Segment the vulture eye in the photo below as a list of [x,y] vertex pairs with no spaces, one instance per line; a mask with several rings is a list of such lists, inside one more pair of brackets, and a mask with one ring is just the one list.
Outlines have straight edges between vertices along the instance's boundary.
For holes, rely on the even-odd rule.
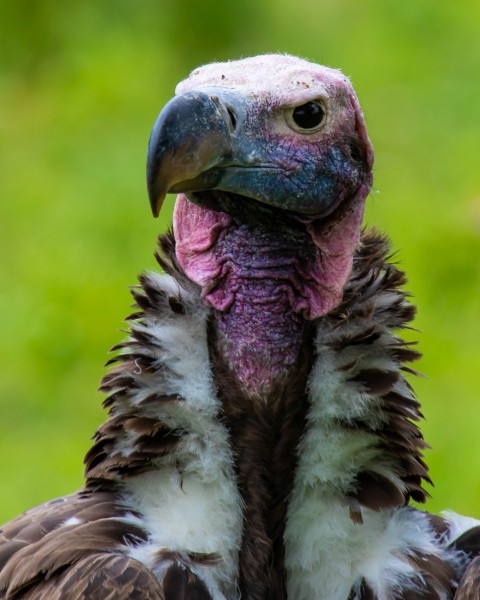
[[289,115],[288,121],[290,126],[297,130],[300,130],[312,132],[318,130],[320,126],[324,123],[326,112],[322,104],[318,101],[311,101],[302,105],[295,107]]

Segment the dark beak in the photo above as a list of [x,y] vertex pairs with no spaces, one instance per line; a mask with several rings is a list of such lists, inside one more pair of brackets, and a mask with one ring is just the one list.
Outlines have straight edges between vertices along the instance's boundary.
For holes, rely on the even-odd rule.
[[147,159],[147,187],[153,215],[157,217],[167,193],[197,191],[214,188],[220,177],[220,172],[215,167],[226,163],[231,157],[231,122],[227,108],[217,95],[200,92],[188,92],[172,99],[160,113],[154,126],[149,141]]

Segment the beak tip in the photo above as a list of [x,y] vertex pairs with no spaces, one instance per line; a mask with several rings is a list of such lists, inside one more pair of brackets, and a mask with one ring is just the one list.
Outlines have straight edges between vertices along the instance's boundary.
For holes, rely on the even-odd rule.
[[155,198],[155,197],[150,198],[150,204],[152,213],[154,218],[158,218],[164,199],[164,195],[159,195],[159,196]]
[[158,217],[166,195],[166,189],[160,180],[159,175],[153,176],[151,169],[147,169],[147,191],[151,209],[154,218]]

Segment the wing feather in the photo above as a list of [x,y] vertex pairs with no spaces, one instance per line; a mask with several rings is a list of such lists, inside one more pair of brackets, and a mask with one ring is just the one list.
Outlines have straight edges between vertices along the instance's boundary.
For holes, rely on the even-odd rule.
[[15,600],[59,600],[165,600],[161,585],[151,571],[144,565],[138,561],[127,556],[103,553],[98,553],[87,556],[56,576],[51,579],[41,581],[24,592],[19,596],[15,595]]
[[453,600],[480,600],[480,555],[471,562],[463,575]]

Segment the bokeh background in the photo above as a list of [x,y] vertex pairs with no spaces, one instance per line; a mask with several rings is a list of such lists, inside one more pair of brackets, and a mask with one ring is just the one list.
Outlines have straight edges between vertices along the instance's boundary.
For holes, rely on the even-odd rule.
[[429,377],[414,382],[427,419],[422,429],[433,448],[427,455],[435,485],[429,507],[434,512],[446,507],[480,516],[480,5],[477,0],[244,0],[236,3],[219,0],[83,0],[77,3],[48,0],[6,0],[0,8],[0,522],[33,505],[77,489],[82,483],[82,459],[92,433],[103,418],[97,386],[108,349],[125,335],[119,330],[131,304],[128,288],[143,269],[156,267],[152,256],[158,232],[167,226],[173,204],[170,199],[159,221],[151,218],[145,191],[144,166],[148,133],[160,108],[171,97],[176,82],[201,63],[277,51],[292,53],[341,69],[352,78],[362,103],[376,152],[375,189],[369,200],[367,223],[389,232],[410,280],[409,285],[419,309],[416,325],[424,356],[418,368]]

